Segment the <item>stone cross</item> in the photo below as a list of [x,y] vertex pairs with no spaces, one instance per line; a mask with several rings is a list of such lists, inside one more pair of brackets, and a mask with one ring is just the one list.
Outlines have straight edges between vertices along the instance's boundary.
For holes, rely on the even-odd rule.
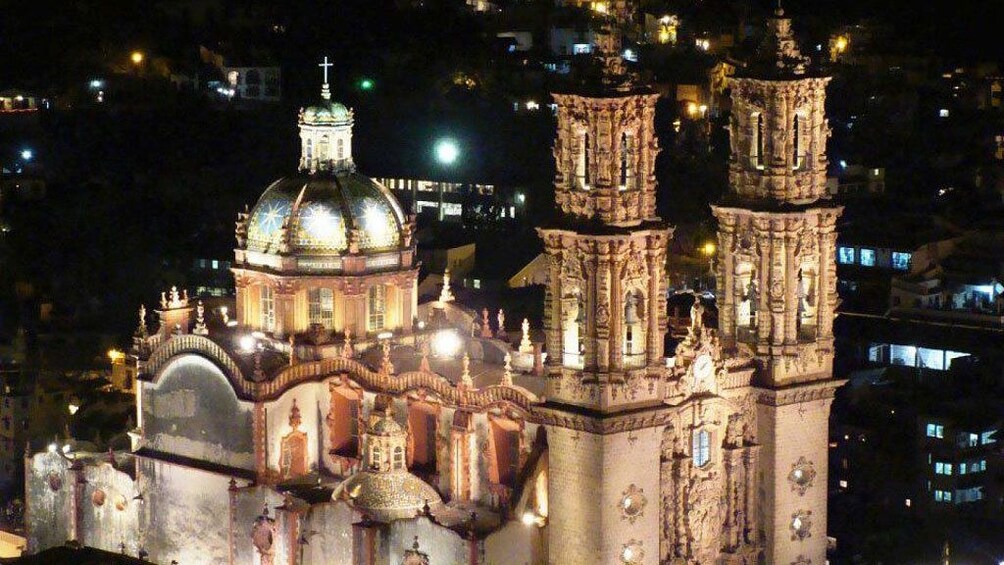
[[328,69],[333,66],[333,63],[329,62],[328,58],[329,57],[325,56],[322,63],[317,65],[323,69],[323,83],[328,85]]

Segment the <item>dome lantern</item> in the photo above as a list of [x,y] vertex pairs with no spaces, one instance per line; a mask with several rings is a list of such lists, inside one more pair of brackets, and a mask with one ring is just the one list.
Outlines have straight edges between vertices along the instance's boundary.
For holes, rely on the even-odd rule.
[[321,102],[300,110],[298,122],[301,142],[301,156],[298,170],[311,174],[353,171],[355,167],[352,157],[352,143],[353,112],[340,103],[332,101],[327,76],[329,67],[333,66],[326,56],[320,65],[324,73],[324,80],[321,91]]

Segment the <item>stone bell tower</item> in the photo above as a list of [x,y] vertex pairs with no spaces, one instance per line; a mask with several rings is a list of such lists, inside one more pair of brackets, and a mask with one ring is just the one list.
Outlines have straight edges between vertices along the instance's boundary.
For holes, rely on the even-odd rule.
[[640,432],[642,416],[660,409],[665,371],[663,344],[666,329],[664,268],[671,229],[655,215],[655,158],[659,150],[653,126],[657,94],[632,80],[621,59],[618,27],[626,15],[617,13],[606,19],[595,49],[596,73],[588,83],[572,91],[553,94],[559,109],[554,153],[557,171],[555,185],[558,219],[537,231],[543,240],[549,267],[545,299],[545,331],[548,356],[546,394],[548,401],[540,410],[548,429],[549,457],[549,491],[563,493],[551,501],[548,524],[549,551],[552,563],[647,563],[658,557],[658,511],[644,517],[630,516],[631,530],[621,512],[627,492],[647,491],[654,499],[658,490],[659,434]]
[[766,540],[766,562],[780,564],[825,563],[828,418],[833,392],[840,383],[833,380],[833,319],[837,303],[835,262],[836,222],[843,208],[830,204],[825,191],[826,141],[830,132],[824,110],[826,86],[830,78],[811,68],[808,58],[801,56],[791,31],[791,21],[779,8],[768,21],[767,32],[754,59],[738,70],[732,85],[731,149],[728,194],[712,209],[719,222],[718,293],[720,335],[724,348],[753,357],[758,364],[754,384],[760,388],[757,412],[761,483],[761,518]]

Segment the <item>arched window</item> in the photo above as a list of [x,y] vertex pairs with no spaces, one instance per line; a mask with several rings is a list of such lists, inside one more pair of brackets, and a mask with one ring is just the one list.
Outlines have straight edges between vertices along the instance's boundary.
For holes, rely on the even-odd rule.
[[329,434],[329,449],[331,454],[344,457],[359,458],[359,424],[360,400],[358,392],[346,386],[341,386],[331,391],[329,412],[326,418]]
[[313,148],[312,139],[307,138],[305,148],[306,155],[306,159],[308,162],[313,160]]
[[403,448],[400,446],[395,447],[393,455],[393,470],[405,469],[405,456]]
[[701,468],[707,465],[710,460],[710,433],[703,429],[694,431],[692,439],[692,456],[694,466]]
[[309,290],[308,297],[308,316],[310,324],[319,324],[328,329],[333,329],[334,305],[334,298],[332,289],[328,288],[315,288]]
[[317,149],[318,159],[321,163],[321,167],[327,166],[324,163],[329,160],[329,138],[325,135],[320,138]]
[[621,158],[620,177],[620,185],[622,189],[627,189],[631,188],[631,179],[632,175],[631,166],[632,151],[631,144],[631,140],[626,132],[621,135],[620,154]]
[[764,168],[764,117],[762,113],[758,112],[752,115],[751,119],[753,126],[751,149],[751,157],[754,166],[760,169]]
[[261,320],[263,329],[270,332],[275,330],[276,322],[274,292],[270,286],[262,285],[260,294],[261,302]]
[[368,324],[370,332],[384,329],[386,320],[386,286],[381,284],[377,284],[370,287],[368,293]]
[[804,133],[806,117],[796,114],[793,120],[793,154],[792,159],[793,165],[793,169],[800,169],[803,165],[805,154],[804,140],[805,132]]
[[338,160],[342,160],[345,158],[344,153],[344,149],[345,143],[344,139],[340,137],[336,142],[336,155]]
[[382,451],[380,445],[375,443],[370,450],[370,461],[369,463],[371,468],[382,468]]

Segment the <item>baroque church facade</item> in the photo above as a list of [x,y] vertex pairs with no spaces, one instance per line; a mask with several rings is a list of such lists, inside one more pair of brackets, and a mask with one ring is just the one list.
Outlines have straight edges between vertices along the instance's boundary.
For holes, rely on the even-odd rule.
[[175,288],[163,294],[153,329],[143,309],[134,339],[137,415],[131,450],[101,454],[56,450],[25,455],[28,535],[32,551],[72,542],[168,563],[293,564],[821,564],[826,562],[827,429],[830,400],[839,382],[832,377],[835,221],[841,210],[824,201],[827,125],[823,109],[826,82],[798,52],[786,17],[776,13],[759,53],[734,79],[730,188],[713,210],[719,221],[718,329],[705,325],[704,305],[695,298],[689,332],[673,351],[666,351],[666,254],[673,230],[655,214],[655,93],[627,72],[621,60],[616,13],[597,41],[597,75],[590,85],[554,95],[559,118],[555,144],[557,217],[539,228],[547,261],[543,347],[531,345],[525,322],[521,344],[509,344],[501,327],[455,303],[447,279],[438,301],[418,304],[413,216],[408,215],[385,187],[355,171],[351,150],[353,113],[322,91],[321,102],[300,112],[301,156],[298,173],[269,185],[254,207],[238,216],[235,253],[236,313],[210,311]]

